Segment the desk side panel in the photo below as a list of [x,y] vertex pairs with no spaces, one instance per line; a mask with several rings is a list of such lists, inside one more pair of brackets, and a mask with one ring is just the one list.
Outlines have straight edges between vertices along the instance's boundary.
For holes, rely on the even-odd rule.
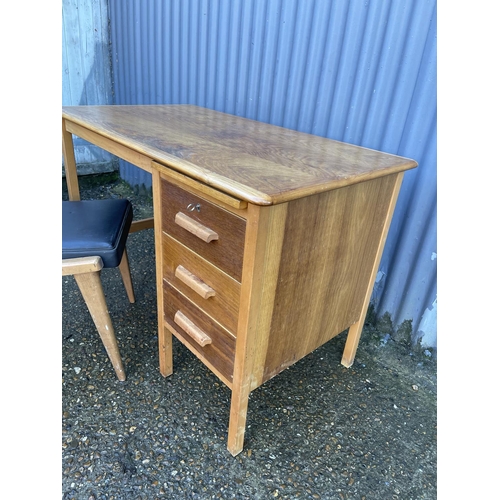
[[281,255],[268,342],[261,383],[271,378],[346,329],[360,318],[387,213],[389,209],[397,175],[396,174],[293,201],[288,204]]

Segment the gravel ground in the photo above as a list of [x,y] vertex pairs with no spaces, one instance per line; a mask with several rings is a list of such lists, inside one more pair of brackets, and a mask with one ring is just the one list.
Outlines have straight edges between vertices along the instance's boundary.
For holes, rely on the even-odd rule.
[[[396,335],[389,336],[379,325],[366,324],[354,364],[348,370],[340,364],[346,333],[340,335],[251,393],[244,449],[236,458],[225,450],[231,391],[174,338],[174,375],[163,379],[158,370],[157,326],[154,243],[153,230],[130,234],[127,245],[137,303],[129,304],[117,269],[103,270],[102,279],[127,374],[127,382],[118,382],[73,278],[62,277],[62,498],[88,500],[180,498],[197,499],[379,499],[437,499],[437,452],[436,363],[432,356],[412,350]],[[87,176],[80,180],[82,199],[126,196],[133,202],[136,219],[151,215],[151,199],[143,194],[137,195],[115,175]],[[63,180],[63,200],[68,198]]]

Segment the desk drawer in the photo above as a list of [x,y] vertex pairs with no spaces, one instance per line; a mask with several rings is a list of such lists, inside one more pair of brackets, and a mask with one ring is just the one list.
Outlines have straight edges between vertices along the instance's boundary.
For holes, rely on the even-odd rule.
[[[176,332],[176,336],[202,359],[207,361],[210,368],[214,368],[232,383],[235,349],[235,338],[217,323],[204,313],[190,301],[164,280],[163,284],[164,294],[164,318],[170,330]],[[207,341],[207,337],[210,343],[203,344]],[[205,338],[201,337],[204,333]]]
[[237,330],[239,303],[241,284],[168,235],[163,234],[163,266],[164,278],[199,307],[229,330],[235,334]]
[[166,232],[204,258],[208,260],[235,279],[241,282],[242,265],[246,223],[245,220],[163,179],[162,184],[162,229]]

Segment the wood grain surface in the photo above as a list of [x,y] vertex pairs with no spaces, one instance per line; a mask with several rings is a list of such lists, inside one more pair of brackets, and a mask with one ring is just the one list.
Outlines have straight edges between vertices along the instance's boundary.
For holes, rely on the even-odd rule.
[[[164,278],[207,313],[236,335],[237,327],[241,283],[224,273],[194,252],[167,235],[163,233],[163,258]],[[215,295],[206,299],[202,298],[199,294],[176,276],[176,269],[181,265],[197,276],[201,281],[209,286],[215,291]]]
[[[228,333],[224,328],[211,318],[205,314],[190,301],[165,281],[163,281],[163,288],[165,300],[164,319],[169,328],[176,336],[181,341],[186,345],[200,358],[205,360],[219,372],[223,375],[224,379],[232,381],[233,377],[233,369],[235,350],[235,338]],[[209,336],[212,342],[202,347],[194,340],[180,327],[176,323],[174,319],[178,310],[199,328]]]
[[416,167],[418,163],[409,159],[223,113],[190,105],[158,105],[114,106],[85,106],[63,107],[63,118],[68,122],[72,122],[139,153],[139,163],[144,156],[240,199],[260,205],[275,204]]
[[280,246],[279,269],[273,301],[274,307],[269,327],[270,333],[261,381],[267,380],[346,329],[362,316],[363,304],[384,227],[384,217],[388,210],[398,173],[381,178],[288,203],[284,232],[285,240]]
[[[166,180],[162,180],[162,227],[164,231],[189,248],[221,269],[235,279],[241,282],[241,275],[246,224],[245,220],[207,201],[172,184]],[[181,226],[176,222],[179,212],[194,221],[217,234],[217,239],[208,241],[202,239],[191,231]],[[199,204],[199,212],[188,208]]]

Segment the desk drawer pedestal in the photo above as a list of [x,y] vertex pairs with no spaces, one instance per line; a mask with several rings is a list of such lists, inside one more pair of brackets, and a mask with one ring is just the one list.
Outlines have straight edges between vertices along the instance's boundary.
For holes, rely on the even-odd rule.
[[[270,206],[247,205],[247,209],[233,213],[205,198],[207,187],[197,193],[191,181],[189,188],[161,179],[161,248],[163,299],[164,345],[171,345],[167,335],[173,334],[232,390],[232,397],[227,448],[234,456],[242,450],[249,393],[347,328],[349,332],[342,363],[349,367],[354,357],[402,175],[394,174],[368,181]],[[187,221],[182,217],[179,225],[179,213],[191,218]]]

